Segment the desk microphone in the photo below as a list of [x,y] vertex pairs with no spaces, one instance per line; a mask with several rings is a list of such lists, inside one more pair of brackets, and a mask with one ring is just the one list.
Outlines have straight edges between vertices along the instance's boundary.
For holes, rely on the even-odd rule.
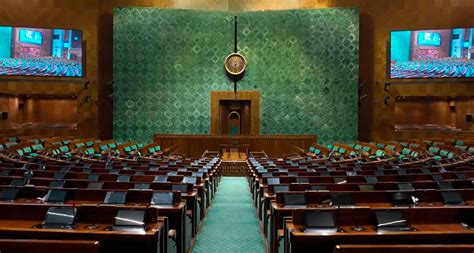
[[354,206],[350,209],[352,209],[352,215],[354,218],[354,222],[355,226],[351,228],[354,231],[361,232],[359,231],[363,231],[366,229],[364,228],[359,225],[359,221],[358,216],[355,211],[356,207]]
[[[86,226],[85,227],[85,228],[89,229],[93,230],[91,229],[96,229],[100,226],[98,225],[93,222],[93,223]],[[91,215],[92,220],[94,221],[96,217],[95,213],[94,211]],[[97,208],[101,205],[97,204],[96,206]]]

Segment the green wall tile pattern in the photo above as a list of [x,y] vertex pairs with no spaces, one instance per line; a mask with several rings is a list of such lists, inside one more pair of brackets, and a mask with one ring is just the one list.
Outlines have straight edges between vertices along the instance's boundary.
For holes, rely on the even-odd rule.
[[[319,134],[321,142],[336,141],[351,141],[357,139],[357,100],[359,27],[358,8],[336,8],[334,9],[255,12],[238,13],[239,50],[247,58],[249,65],[246,75],[238,84],[239,90],[260,90],[262,95],[261,102],[261,134]],[[114,10],[114,138],[121,140],[134,139],[149,143],[154,133],[186,133],[205,134],[210,132],[210,90],[232,90],[233,84],[224,73],[223,60],[233,49],[233,13],[146,8],[119,8]]]
[[358,78],[359,28],[358,9],[350,8],[335,8],[333,9],[276,11],[251,12],[239,14],[239,51],[246,56],[249,66],[246,75],[239,85],[244,89],[253,88],[261,90],[261,134],[318,134],[320,142],[337,141],[347,142],[357,139],[358,109]]

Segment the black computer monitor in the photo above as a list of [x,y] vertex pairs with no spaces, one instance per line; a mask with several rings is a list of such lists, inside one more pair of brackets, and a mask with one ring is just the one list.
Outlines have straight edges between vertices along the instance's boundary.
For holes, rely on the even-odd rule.
[[204,173],[202,172],[194,172],[193,171],[192,176],[197,177],[203,177],[204,175]]
[[47,212],[42,224],[43,229],[44,228],[59,229],[72,229],[73,227],[77,212],[77,209],[72,207],[50,207]]
[[366,176],[364,177],[366,182],[370,184],[374,184],[378,182],[377,177],[375,176]]
[[64,167],[61,167],[58,172],[61,172],[66,173],[70,171],[70,167],[68,166]]
[[273,173],[269,173],[265,172],[263,173],[262,174],[262,178],[266,178],[273,177]]
[[399,211],[377,211],[375,213],[376,225],[378,230],[394,230],[396,231],[405,230],[410,227],[409,226],[407,221],[404,217],[402,213]]
[[118,210],[113,227],[113,230],[133,230],[138,229],[142,230],[145,229],[145,210]]
[[470,230],[474,230],[474,211],[471,209],[465,209],[467,210],[462,210],[460,216],[460,220],[461,224]]
[[63,187],[65,183],[64,181],[58,180],[53,180],[55,181],[51,181],[49,185],[49,187],[54,188],[63,188]]
[[446,192],[441,192],[441,194],[443,201],[446,205],[461,205],[465,203],[462,198],[460,194],[457,192],[452,191],[448,191]]
[[149,189],[150,188],[150,184],[146,183],[138,183],[134,184],[134,189],[143,190]]
[[13,186],[24,186],[26,183],[27,179],[23,178],[15,178],[11,180],[10,185]]
[[98,181],[99,179],[99,175],[97,174],[90,174],[92,175],[88,175],[87,180],[90,181]]
[[309,183],[309,179],[305,177],[297,177],[296,180],[297,183]]
[[117,178],[117,182],[130,182],[130,176],[128,175],[119,175]]
[[344,177],[336,177],[334,178],[333,179],[334,183],[339,184],[347,183],[347,179]]
[[53,179],[57,180],[61,180],[64,179],[65,175],[66,177],[66,173],[64,172],[58,172],[54,173]]
[[453,189],[454,189],[451,182],[439,182],[437,183],[439,188],[442,189],[446,190]]
[[354,204],[354,202],[351,195],[348,193],[334,193],[332,194],[331,195],[331,205],[334,206],[353,206]]
[[0,175],[3,176],[9,176],[11,171],[10,169],[3,169],[2,171],[1,169]]
[[436,174],[432,174],[431,176],[433,181],[443,181],[444,179],[442,175]]
[[171,192],[154,192],[152,198],[151,203],[154,205],[168,205],[172,206],[174,202],[173,201],[173,193]]
[[182,182],[185,183],[191,184],[195,185],[197,182],[197,178],[195,177],[189,177],[187,176],[183,178]]
[[367,185],[358,185],[359,191],[374,191],[374,186],[369,184],[370,185],[365,184]]
[[280,184],[280,179],[278,178],[267,178],[267,184],[270,185],[275,185]]
[[304,193],[299,193],[295,194],[284,194],[284,205],[287,206],[306,206],[307,204],[306,197]]
[[320,191],[328,190],[327,189],[327,187],[323,185],[311,185],[311,190]]
[[431,174],[431,170],[430,170],[426,168],[422,168],[421,171],[423,174]]
[[456,177],[461,180],[463,180],[467,179],[467,177],[465,173],[457,172],[459,173],[455,173]]
[[407,173],[405,169],[397,169],[397,174],[400,175],[406,175]]
[[105,204],[125,204],[126,200],[126,192],[107,192],[104,201]]
[[331,229],[335,229],[337,228],[335,223],[333,214],[332,212],[324,211],[305,211],[303,215],[305,230],[315,229],[317,230],[319,229],[324,230]]
[[182,193],[187,193],[188,189],[188,184],[172,184],[172,191],[178,191]]
[[355,171],[347,171],[346,174],[346,176],[357,176],[357,172]]
[[392,202],[395,206],[405,206],[414,205],[415,203],[415,202],[412,196],[407,192],[397,192],[391,194]]
[[5,187],[7,188],[3,188],[0,192],[0,200],[9,201],[15,200],[17,198],[20,188],[15,188]]
[[167,182],[168,178],[169,177],[165,176],[161,175],[163,176],[155,176],[154,181],[155,182],[159,182],[157,183],[162,182]]
[[92,173],[92,168],[83,168],[82,171],[84,173]]
[[92,190],[101,190],[103,186],[103,182],[89,182],[87,188],[87,189]]
[[57,189],[53,189],[49,190],[45,197],[45,202],[62,203],[64,203],[66,199],[67,195],[67,190]]
[[410,183],[400,183],[397,185],[399,190],[406,191],[413,191],[414,189],[413,185]]
[[120,171],[117,169],[111,169],[110,171],[109,169],[109,174],[119,174]]
[[289,190],[289,185],[275,185],[274,184],[273,189],[275,193],[280,192],[290,191]]

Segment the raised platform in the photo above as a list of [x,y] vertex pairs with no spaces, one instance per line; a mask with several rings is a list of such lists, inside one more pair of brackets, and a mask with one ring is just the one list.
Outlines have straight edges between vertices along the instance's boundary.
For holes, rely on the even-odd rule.
[[271,157],[279,157],[293,152],[293,145],[297,146],[304,149],[308,149],[317,139],[317,135],[242,135],[238,136],[222,135],[197,135],[175,134],[154,134],[154,142],[158,143],[163,147],[168,147],[176,144],[177,152],[190,156],[197,157],[203,154],[206,150],[221,151],[223,145],[228,146],[236,145],[234,146],[248,145],[248,151],[260,151],[264,150],[267,155]]
[[222,161],[221,164],[222,172],[224,176],[246,176],[248,172],[248,165],[246,161]]

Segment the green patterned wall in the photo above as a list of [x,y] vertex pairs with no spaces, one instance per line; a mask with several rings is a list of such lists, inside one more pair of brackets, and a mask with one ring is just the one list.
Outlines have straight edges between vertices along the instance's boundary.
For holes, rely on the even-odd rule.
[[[261,90],[261,134],[319,134],[321,142],[334,141],[349,141],[357,139],[358,35],[358,9],[348,8],[331,9],[251,12],[238,14],[239,26],[239,51],[245,55],[250,65],[244,79],[239,82],[239,90]],[[232,90],[232,83],[227,78],[223,69],[223,60],[233,49],[232,13],[144,8],[121,8],[114,11],[114,68],[115,82],[114,121],[114,138],[121,140],[136,139],[142,141],[150,141],[153,133],[209,133],[210,123],[210,90]]]
[[256,87],[262,91],[261,108],[261,132],[267,134],[317,134],[321,142],[334,141],[349,141],[357,139],[358,111],[358,47],[359,43],[358,32],[359,28],[358,9],[335,8],[333,9],[277,11],[252,12],[239,14],[239,25],[241,31],[239,39],[240,51],[246,56],[249,63],[248,71],[241,85],[245,88]]

